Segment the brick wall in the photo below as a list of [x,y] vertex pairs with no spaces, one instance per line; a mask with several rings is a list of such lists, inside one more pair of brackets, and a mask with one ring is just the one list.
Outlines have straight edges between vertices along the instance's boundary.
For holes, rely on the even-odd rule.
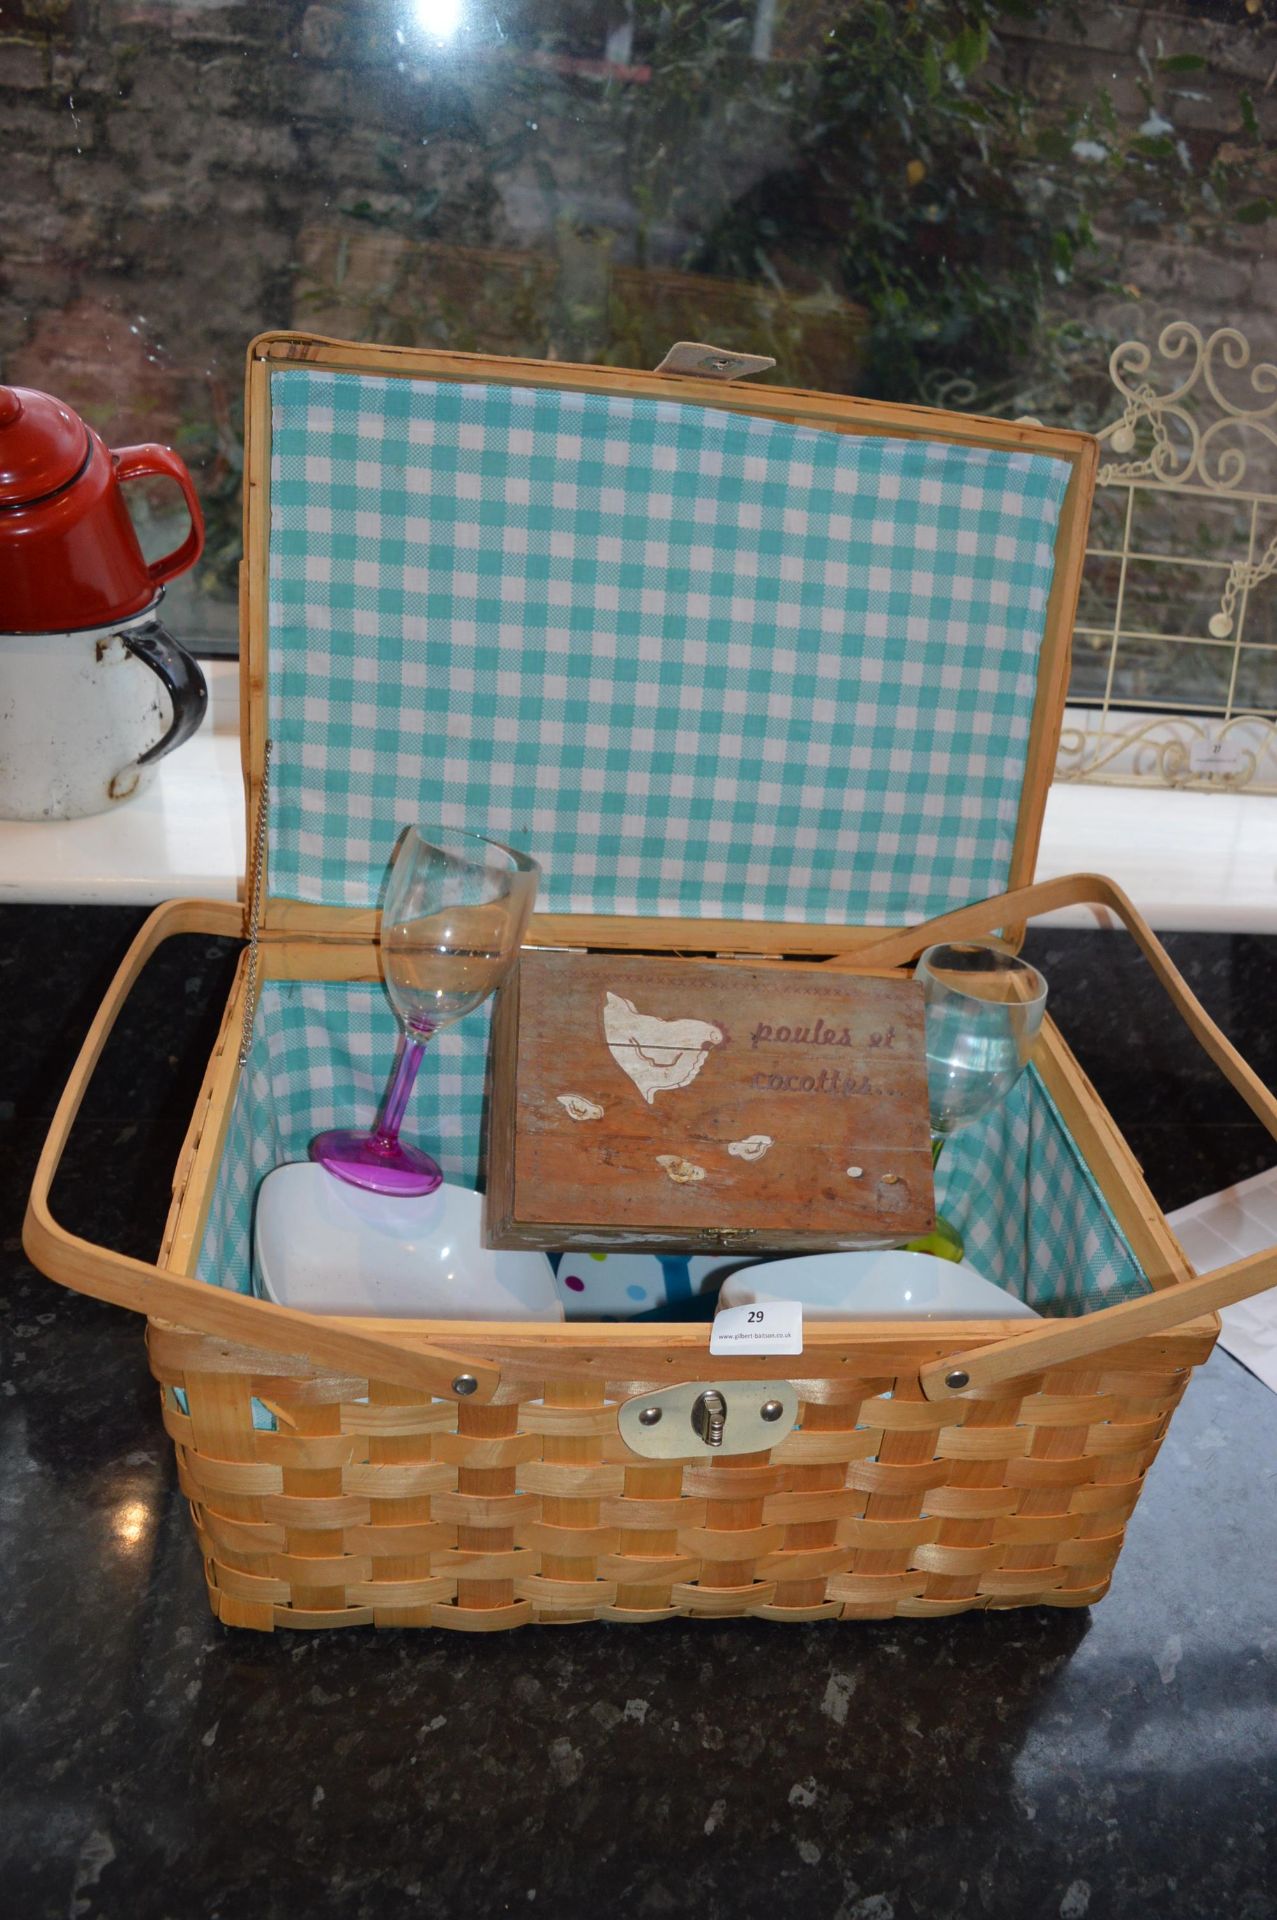
[[481,245],[492,237],[494,193],[469,143],[457,137],[457,102],[440,102],[428,72],[400,70],[387,44],[366,34],[367,8],[306,7],[295,0],[240,7],[215,0],[95,0],[31,0],[22,8],[0,3],[0,365],[6,378],[37,382],[60,375],[71,399],[95,399],[98,425],[115,434],[149,428],[171,432],[216,389],[238,386],[245,343],[256,330],[302,320],[295,297],[297,239],[308,224],[370,199],[393,212],[432,196],[439,219]]
[[[1203,18],[1210,10],[1198,2],[1177,7],[1087,1],[1059,11],[1045,23],[1007,20],[1001,30],[1007,71],[1035,100],[1079,102],[1094,99],[1105,89],[1123,123],[1141,125],[1150,111],[1141,85],[1154,87],[1159,112],[1184,146],[1190,166],[1203,173],[1217,157],[1237,159],[1244,198],[1277,197],[1277,24],[1258,16],[1248,20],[1241,4],[1216,9],[1224,18]],[[1222,218],[1213,234],[1206,220],[1188,225],[1122,198],[1098,221],[1099,237],[1115,278],[1129,285],[1151,309],[1169,308],[1202,326],[1239,325],[1277,357],[1277,220],[1249,225]],[[1252,99],[1260,136],[1259,145],[1246,138],[1239,101],[1244,91]],[[1196,56],[1206,63],[1199,71],[1174,73],[1159,63],[1175,56]]]

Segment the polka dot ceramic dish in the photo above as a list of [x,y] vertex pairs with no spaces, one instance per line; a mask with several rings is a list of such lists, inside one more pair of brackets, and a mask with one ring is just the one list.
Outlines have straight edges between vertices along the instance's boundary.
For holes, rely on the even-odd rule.
[[555,1280],[557,1294],[568,1319],[629,1319],[660,1311],[665,1317],[711,1318],[719,1283],[741,1263],[724,1255],[699,1256],[577,1251],[550,1257],[558,1262]]

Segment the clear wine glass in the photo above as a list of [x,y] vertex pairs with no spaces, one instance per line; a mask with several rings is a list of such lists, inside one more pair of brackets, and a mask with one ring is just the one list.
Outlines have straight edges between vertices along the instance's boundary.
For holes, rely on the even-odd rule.
[[515,962],[533,905],[540,871],[536,861],[498,842],[460,831],[409,828],[400,840],[391,870],[381,921],[381,961],[386,990],[402,1029],[395,1068],[371,1132],[340,1128],[318,1134],[309,1146],[310,1158],[350,1184],[399,1197],[428,1195],[440,1185],[443,1173],[430,1154],[399,1139],[400,1127],[427,1042],[435,1032],[469,1014],[497,989]]
[[[933,1161],[937,1163],[947,1137],[988,1113],[1010,1093],[1025,1069],[1046,1010],[1047,984],[1040,972],[1024,960],[981,942],[940,944],[927,949],[917,963],[916,978],[924,985],[926,1053]],[[938,1214],[935,1233],[909,1245],[916,1249],[960,1260],[964,1250],[962,1236],[946,1217]]]
[[917,962],[916,977],[923,984],[925,1003],[925,1039],[932,1138],[942,1139],[987,1113],[1007,1096],[1025,1069],[1044,1015],[1048,987],[1042,975],[1026,961],[983,943],[955,943],[929,947]]

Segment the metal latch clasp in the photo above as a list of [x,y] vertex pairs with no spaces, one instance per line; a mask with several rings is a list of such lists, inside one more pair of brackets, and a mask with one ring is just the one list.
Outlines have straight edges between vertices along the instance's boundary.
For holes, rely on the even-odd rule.
[[727,1406],[722,1394],[717,1390],[711,1388],[702,1393],[694,1403],[691,1412],[691,1425],[706,1446],[717,1448],[722,1445]]
[[679,341],[673,345],[656,368],[655,372],[728,381],[739,380],[775,367],[777,361],[772,356],[722,349],[705,342]]
[[790,1382],[735,1379],[716,1383],[688,1382],[629,1398],[618,1409],[619,1436],[630,1451],[645,1458],[671,1460],[765,1452],[778,1445],[798,1421],[798,1392]]

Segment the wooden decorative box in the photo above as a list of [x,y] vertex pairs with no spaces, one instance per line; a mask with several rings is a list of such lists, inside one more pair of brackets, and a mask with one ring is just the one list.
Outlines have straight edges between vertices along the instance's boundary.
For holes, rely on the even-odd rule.
[[[1033,1604],[1084,1606],[1105,1593],[1129,1514],[1185,1383],[1218,1331],[1208,1310],[1277,1282],[1277,1252],[1194,1278],[1124,1142],[1048,1019],[1014,1099],[942,1156],[937,1197],[981,1269],[1040,1308],[1042,1320],[809,1324],[800,1358],[711,1357],[705,1325],[352,1320],[311,1315],[251,1297],[251,1211],[260,1179],[323,1127],[373,1114],[395,1029],[379,982],[378,897],[395,833],[410,820],[466,824],[528,848],[546,875],[528,946],[661,956],[693,973],[708,957],[771,970],[822,965],[836,977],[904,969],[931,940],[997,932],[1013,944],[1026,916],[1085,900],[1123,916],[1195,1034],[1273,1132],[1277,1103],[1211,1024],[1120,890],[1093,875],[1030,885],[1058,732],[1097,448],[1084,434],[770,387],[264,335],[248,353],[242,749],[251,820],[247,903],[170,902],[141,931],[91,1029],[40,1160],[24,1231],[29,1257],[56,1280],[146,1314],[150,1358],[220,1619],[255,1628],[372,1623],[492,1631],[529,1623],[739,1616],[795,1621],[920,1616]],[[159,942],[188,931],[242,934],[244,955],[174,1176],[174,1208],[154,1263],[77,1240],[52,1218],[49,1189],[84,1090],[124,996]],[[453,1181],[481,1182],[489,1033],[477,1014],[435,1041],[413,1114]],[[690,1420],[638,1421],[651,1397],[689,1409],[712,1388],[727,1411],[706,1440]]]
[[935,1226],[921,988],[906,979],[831,974],[826,967],[750,967],[705,961],[696,967],[647,956],[587,955],[531,951],[501,993],[493,1034],[486,1238],[493,1246],[590,1247],[813,1251],[923,1235]]

